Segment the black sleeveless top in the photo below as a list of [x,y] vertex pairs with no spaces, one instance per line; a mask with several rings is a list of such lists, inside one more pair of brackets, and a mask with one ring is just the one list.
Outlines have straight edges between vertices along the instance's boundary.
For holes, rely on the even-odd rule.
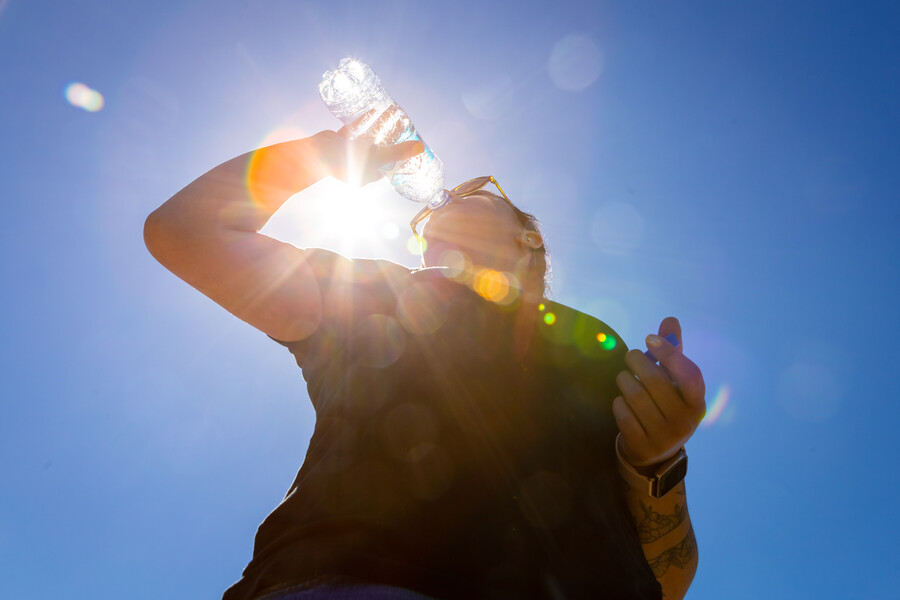
[[624,366],[625,343],[603,322],[554,302],[541,305],[537,321],[522,332],[522,310],[488,301],[441,270],[413,271],[382,261],[350,261],[323,251],[310,251],[321,273],[323,316],[314,334],[303,340],[286,344],[301,367],[316,414],[316,424],[303,465],[282,503],[267,517],[258,530],[253,557],[240,580],[225,593],[224,600],[249,599],[267,591],[328,575],[412,589],[436,598],[499,599],[587,598],[642,599],[661,598],[661,591],[643,555],[615,465],[614,439],[618,431],[609,406],[618,394],[613,378]]

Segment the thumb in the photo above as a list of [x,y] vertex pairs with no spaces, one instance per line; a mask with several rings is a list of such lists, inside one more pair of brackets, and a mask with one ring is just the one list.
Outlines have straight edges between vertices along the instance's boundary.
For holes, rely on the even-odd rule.
[[683,352],[683,345],[681,325],[677,318],[671,316],[664,319],[659,326],[658,335],[663,338],[667,335],[674,334],[679,342],[677,349],[678,352]]

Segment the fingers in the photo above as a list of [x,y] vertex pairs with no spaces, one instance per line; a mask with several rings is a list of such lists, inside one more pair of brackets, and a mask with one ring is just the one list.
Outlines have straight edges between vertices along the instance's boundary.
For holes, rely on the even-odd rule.
[[338,132],[326,130],[315,135],[319,151],[319,161],[326,173],[350,184],[363,185],[379,180],[383,175],[380,169],[390,167],[393,163],[413,157],[424,151],[424,145],[419,139],[386,146],[377,146],[363,138],[353,138],[348,127],[344,126]]
[[353,139],[350,135],[348,127],[343,127],[338,132],[327,130],[318,133],[311,139],[315,140],[317,151],[317,164],[323,176],[330,176],[353,185],[363,185],[379,180],[383,175],[381,169],[389,166],[398,161],[407,159],[424,151],[424,144],[420,141],[409,141],[394,145],[380,147],[373,144],[368,140],[360,138]]
[[635,456],[632,450],[633,445],[639,448],[649,446],[647,433],[634,413],[625,400],[623,395],[615,398],[612,404],[612,409],[614,417],[625,441],[625,446],[623,453],[626,459],[631,464],[635,466],[642,466],[645,464],[651,464]]
[[616,378],[616,383],[623,396],[626,407],[639,423],[643,431],[647,432],[656,431],[665,425],[666,418],[655,398],[651,397],[650,393],[643,383],[637,379],[631,371],[621,371]]
[[[683,354],[682,346],[676,348],[662,337],[650,334],[646,339],[648,347],[659,361],[659,365],[663,368],[664,372],[677,386],[681,396],[688,405],[696,408],[705,407],[705,385],[700,368]],[[646,376],[658,381],[656,374],[649,368],[652,364],[650,360],[642,361],[633,360],[633,364],[629,364],[627,355],[626,362],[630,367],[639,369],[638,376],[643,381]]]
[[388,168],[397,162],[417,155],[424,151],[424,144],[420,141],[410,141],[384,146],[377,146],[362,140],[356,140],[353,144],[359,144],[356,152],[363,157],[364,165],[363,183],[370,183],[379,179],[383,176],[382,169]]
[[632,350],[626,356],[625,361],[629,369],[620,373],[616,380],[626,405],[640,423],[647,436],[643,451],[648,455],[655,455],[669,451],[676,451],[693,432],[699,423],[701,411],[687,404],[679,389],[660,367],[638,350]]
[[[410,141],[384,146],[376,146],[365,140],[360,139],[349,142],[352,146],[351,154],[357,158],[357,164],[362,165],[362,174],[359,181],[364,185],[379,180],[383,175],[382,169],[388,168],[397,162],[417,155],[424,151],[424,144],[420,141]],[[351,164],[355,161],[351,158]]]
[[686,439],[684,436],[675,436],[666,427],[665,422],[646,410],[646,405],[636,404],[624,395],[613,399],[612,410],[624,442],[623,453],[625,459],[632,465],[638,467],[661,463],[679,450]]
[[677,318],[671,316],[666,318],[661,322],[658,333],[659,337],[663,338],[669,334],[674,334],[681,345],[679,351],[683,351],[683,343],[681,325]]
[[362,186],[377,180],[381,177],[380,166],[373,159],[373,145],[363,140],[341,138],[335,151],[340,157],[336,156],[333,176],[352,185]]
[[[616,382],[623,395],[613,401],[613,412],[622,434],[625,452],[632,464],[642,466],[658,463],[678,451],[691,436],[705,413],[705,385],[699,368],[678,349],[659,335],[649,335],[647,339],[648,347],[659,361],[659,365],[639,350],[632,350],[625,355],[625,362],[628,369],[618,374]],[[680,340],[681,329],[677,319],[668,318],[660,325],[660,335],[674,334]]]
[[424,152],[424,144],[420,141],[408,141],[397,144],[386,146],[376,146],[374,149],[374,156],[373,161],[382,166],[388,165],[394,162],[410,158]]

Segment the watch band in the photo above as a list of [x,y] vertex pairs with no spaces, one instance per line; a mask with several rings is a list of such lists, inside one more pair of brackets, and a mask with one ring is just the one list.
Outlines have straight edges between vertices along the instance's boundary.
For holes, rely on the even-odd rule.
[[685,478],[687,471],[687,457],[685,449],[682,447],[677,454],[655,467],[652,475],[644,475],[640,473],[623,458],[620,447],[621,441],[621,433],[619,433],[615,441],[617,459],[620,474],[627,483],[637,489],[647,489],[649,497],[662,498]]

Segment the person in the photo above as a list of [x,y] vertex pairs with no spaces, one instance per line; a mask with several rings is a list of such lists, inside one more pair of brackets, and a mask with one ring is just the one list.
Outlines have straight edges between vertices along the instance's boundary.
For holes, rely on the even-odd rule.
[[353,260],[322,249],[301,249],[258,233],[287,198],[328,176],[364,185],[382,177],[378,167],[420,153],[420,141],[379,148],[340,130],[262,148],[227,161],[196,179],[148,216],[143,234],[149,251],[165,267],[233,314],[288,348],[302,371],[317,418],[306,456],[289,493],[258,528],[252,558],[241,579],[225,592],[224,600],[333,598],[682,598],[697,570],[697,546],[686,504],[684,446],[705,413],[703,377],[698,367],[664,336],[682,339],[679,321],[668,317],[646,341],[653,356],[631,350],[606,323],[545,298],[546,248],[536,219],[514,206],[493,177],[478,178],[450,192],[450,201],[436,210],[425,209],[413,222],[422,226],[423,266],[414,270],[383,260]]

